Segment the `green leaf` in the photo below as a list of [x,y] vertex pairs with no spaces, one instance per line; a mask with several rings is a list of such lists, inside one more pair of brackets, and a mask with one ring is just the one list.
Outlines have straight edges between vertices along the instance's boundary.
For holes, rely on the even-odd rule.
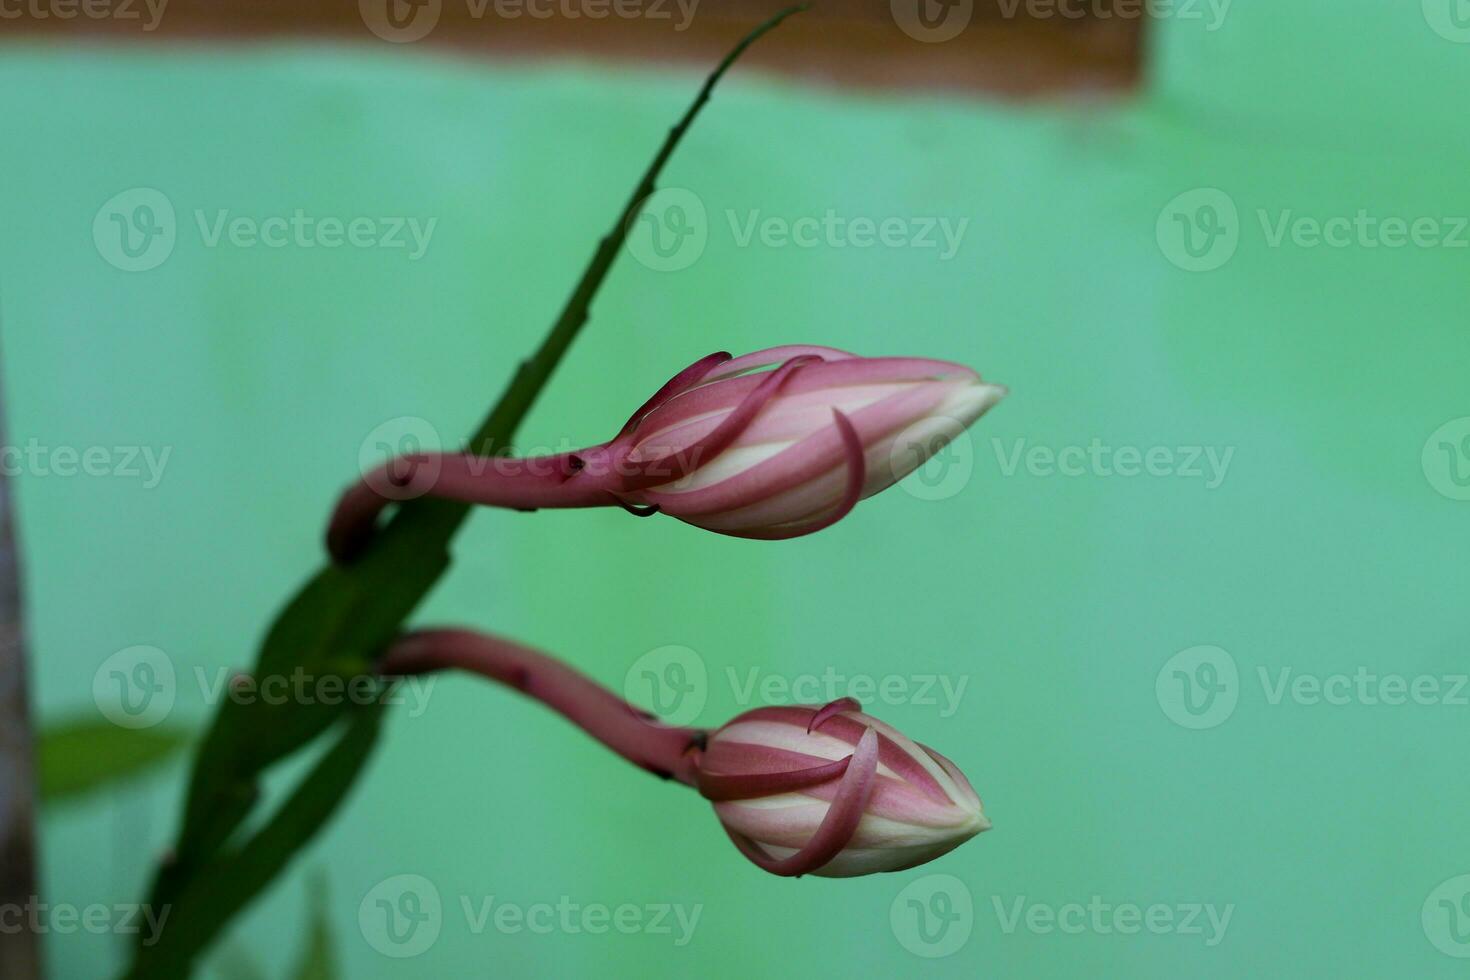
[[[195,956],[222,930],[229,918],[260,892],[335,810],[355,780],[373,744],[380,705],[357,710],[345,735],[281,808],[244,845],[232,845],[260,799],[260,774],[269,766],[312,741],[353,709],[345,705],[241,703],[225,700],[195,756],[175,860],[159,870],[149,897],[150,904],[175,908],[175,916],[158,945],[138,948],[130,976],[167,977],[186,975]],[[364,674],[449,566],[449,543],[469,512],[468,505],[422,497],[402,504],[362,557],[350,567],[326,567],[288,604],[268,633],[256,662],[256,677],[304,669],[308,674],[352,676]],[[629,225],[655,187],[662,170],[724,74],[751,43],[805,6],[786,9],[747,34],[713,71],[682,118],[670,132],[589,263],[557,319],[533,356],[518,367],[507,389],[468,444],[484,455],[507,452],[518,428],[589,316],[592,300],[622,250]]]
[[126,729],[101,719],[84,718],[44,727],[40,733],[38,744],[39,790],[42,803],[66,802],[98,790],[137,778],[166,761],[189,743],[192,734],[178,729],[157,727]]
[[328,914],[328,879],[325,870],[318,869],[308,881],[308,898],[311,918],[307,946],[294,973],[295,980],[336,980],[339,974],[334,942]]
[[378,737],[384,706],[381,698],[366,706],[353,706],[348,721],[334,745],[298,783],[287,799],[260,829],[241,846],[218,855],[197,872],[169,884],[179,892],[170,903],[173,912],[156,944],[137,947],[128,976],[131,980],[166,980],[187,976],[198,953],[287,866],[296,853],[321,831],[354,785]]

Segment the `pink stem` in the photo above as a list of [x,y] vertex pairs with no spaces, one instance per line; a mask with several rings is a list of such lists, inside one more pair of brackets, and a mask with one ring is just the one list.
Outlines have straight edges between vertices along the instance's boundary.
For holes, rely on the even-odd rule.
[[[624,462],[627,438],[647,413],[700,382],[705,376],[732,358],[727,352],[717,352],[700,359],[673,377],[631,416],[614,442],[580,452],[521,459],[460,454],[422,453],[393,458],[342,494],[329,523],[325,544],[333,560],[343,565],[360,555],[373,536],[379,515],[390,503],[428,495],[474,504],[525,510],[619,505],[639,516],[650,516],[656,509],[641,508],[618,497],[631,473],[615,472]],[[725,426],[720,435],[729,442],[749,421],[748,417],[735,426]]]
[[[327,549],[335,561],[343,564],[360,554],[375,530],[378,515],[392,502],[430,495],[475,504],[523,510],[546,508],[574,508],[618,505],[613,493],[617,475],[611,458],[601,446],[580,453],[524,458],[479,456],[468,454],[424,453],[398,457],[368,475],[341,496],[330,520],[327,535]],[[589,468],[589,458],[600,464]]]
[[479,674],[513,688],[553,709],[622,757],[655,774],[695,786],[696,749],[704,744],[705,730],[665,726],[650,720],[648,716],[579,672],[538,651],[501,638],[465,629],[437,629],[409,633],[389,648],[378,666],[384,676],[412,675],[447,669],[460,669]]

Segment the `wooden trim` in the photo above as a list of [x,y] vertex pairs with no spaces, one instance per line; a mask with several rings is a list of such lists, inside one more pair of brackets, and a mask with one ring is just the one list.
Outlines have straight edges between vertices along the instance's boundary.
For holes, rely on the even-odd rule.
[[[566,55],[620,63],[710,65],[744,31],[781,6],[781,0],[411,0],[425,7],[419,12],[401,0],[0,0],[23,16],[0,23],[8,36],[135,41],[242,41],[291,38],[328,38],[410,53],[429,48],[448,49],[472,57],[539,60]],[[1109,10],[1126,0],[830,0],[789,21],[750,52],[746,61],[763,69],[842,87],[982,90],[1014,96],[1132,89],[1138,80],[1143,20]],[[974,3],[973,10],[949,15],[962,27],[950,40],[921,40],[905,29],[895,11],[909,4]],[[406,21],[416,16],[433,25],[421,41],[388,44],[367,26],[389,1]],[[38,17],[31,13],[85,5],[108,16]],[[530,16],[525,3],[550,16]]]

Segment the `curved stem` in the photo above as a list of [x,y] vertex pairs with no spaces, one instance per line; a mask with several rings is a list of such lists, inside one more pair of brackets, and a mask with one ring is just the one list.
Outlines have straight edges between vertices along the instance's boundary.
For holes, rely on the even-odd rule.
[[[611,496],[615,483],[601,446],[586,452],[527,458],[481,456],[470,454],[419,453],[392,459],[342,494],[329,522],[326,540],[329,553],[337,563],[347,563],[364,551],[376,528],[378,516],[390,503],[428,496],[475,504],[522,510],[607,506],[619,503]],[[592,469],[587,466],[587,458],[595,458],[604,464]]]
[[447,669],[464,669],[504,684],[550,707],[625,759],[664,778],[673,778],[693,787],[696,749],[702,746],[707,732],[701,729],[664,726],[597,683],[550,656],[505,639],[465,629],[437,629],[410,633],[391,646],[378,665],[384,676],[412,675]]

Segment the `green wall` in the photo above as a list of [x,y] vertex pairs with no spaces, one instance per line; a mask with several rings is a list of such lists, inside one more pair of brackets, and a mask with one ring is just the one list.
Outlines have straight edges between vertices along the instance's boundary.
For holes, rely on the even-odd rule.
[[[458,542],[455,568],[418,619],[488,626],[562,654],[617,689],[650,650],[685,646],[707,675],[698,723],[717,724],[741,709],[749,677],[899,676],[912,694],[871,710],[956,759],[984,798],[995,829],[929,868],[854,881],[774,880],[744,863],[696,796],[622,766],[540,708],[470,679],[440,679],[423,714],[399,708],[368,778],[320,845],[246,917],[211,968],[238,977],[243,957],[283,976],[305,933],[305,871],[327,868],[338,949],[348,977],[823,974],[973,976],[1455,976],[1469,952],[1445,911],[1469,890],[1464,755],[1469,528],[1466,307],[1470,202],[1463,105],[1470,48],[1434,32],[1416,4],[1237,4],[1216,31],[1180,19],[1155,22],[1149,86],[1135,101],[1018,107],[936,96],[818,91],[740,71],[730,79],[666,174],[706,207],[707,246],[690,265],[662,273],[625,256],[594,309],[594,321],[524,430],[527,445],[556,448],[604,439],[655,385],[700,354],[797,342],[958,359],[1013,391],[944,461],[819,536],[772,546],[615,512],[478,514]],[[174,724],[206,717],[196,671],[245,664],[268,616],[318,561],[328,505],[382,432],[459,440],[548,324],[613,211],[697,82],[695,74],[484,66],[397,48],[119,49],[10,46],[0,66],[4,156],[0,281],[10,442],[52,447],[142,447],[169,454],[161,478],[60,476],[27,464],[16,478],[40,721],[94,712],[93,675],[116,650],[156,646],[178,670]],[[167,846],[183,775],[179,768],[43,818],[44,892],[53,903],[136,902],[149,858]],[[264,218],[301,209],[310,216],[437,219],[426,249],[209,246],[194,215]],[[743,245],[727,218],[823,216],[968,220],[958,249]],[[700,915],[687,944],[674,932],[481,931],[461,905],[559,903],[672,905]],[[174,249],[158,267],[134,273],[92,225],[105,201],[138,187],[159,190],[176,211]],[[372,903],[395,875],[423,876],[442,900],[438,940],[414,959],[383,956]],[[1228,911],[1228,925],[1120,934],[1116,909],[1067,932],[1025,919],[1098,903]],[[47,950],[56,977],[100,976],[120,961],[117,936],[50,935]],[[1434,219],[1403,248],[1356,224],[1343,247],[1318,244],[1296,219],[1353,219]],[[1073,461],[1093,443],[1155,453],[1156,475],[1125,476],[1088,459],[1074,476],[1046,467],[1048,450]],[[938,889],[962,916],[927,944],[907,903]],[[1224,671],[1210,711],[1191,715],[1176,670],[1197,678],[1201,658]],[[1370,703],[1388,674],[1440,685],[1428,703]],[[1190,255],[1181,232],[1214,215],[1222,233]],[[929,676],[963,689],[955,710],[919,692]],[[1311,703],[1312,678],[1347,696],[1345,704]]]

